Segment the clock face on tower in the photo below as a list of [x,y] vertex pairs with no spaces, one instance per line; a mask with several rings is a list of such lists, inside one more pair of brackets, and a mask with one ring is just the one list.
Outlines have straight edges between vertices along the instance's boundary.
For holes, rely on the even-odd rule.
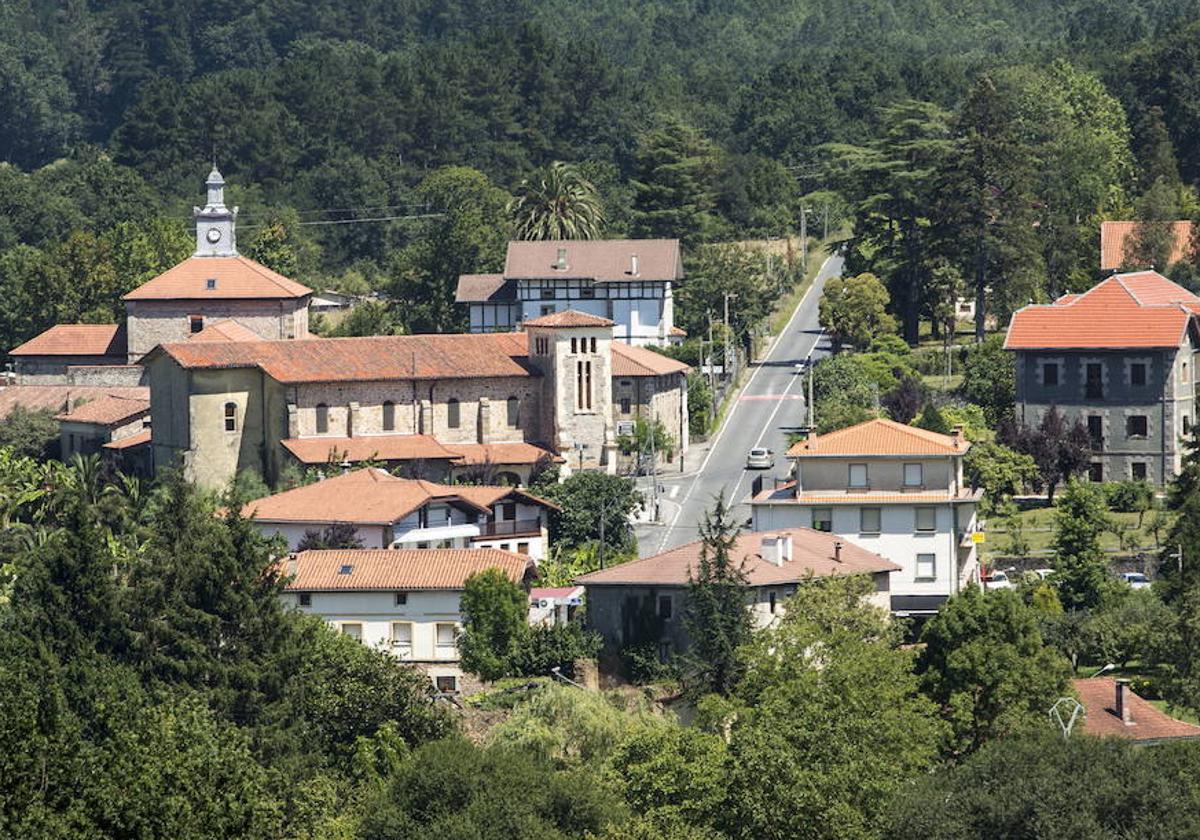
[[208,241],[215,244],[221,239],[222,233],[218,228],[213,227],[208,230],[206,236]]

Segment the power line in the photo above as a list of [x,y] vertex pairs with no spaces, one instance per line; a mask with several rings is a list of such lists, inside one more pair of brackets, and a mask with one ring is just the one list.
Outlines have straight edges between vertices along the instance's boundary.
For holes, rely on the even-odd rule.
[[[396,220],[414,220],[434,218],[441,218],[445,216],[444,212],[418,214],[394,215],[353,219],[298,221],[295,226],[318,226],[354,224],[380,222]],[[270,223],[261,223],[246,225],[238,224],[239,229],[254,229],[266,226]]]

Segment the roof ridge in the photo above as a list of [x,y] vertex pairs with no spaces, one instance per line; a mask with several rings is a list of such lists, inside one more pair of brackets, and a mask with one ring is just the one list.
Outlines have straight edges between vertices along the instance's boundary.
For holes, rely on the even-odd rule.
[[[292,293],[294,292],[286,287],[276,279],[283,276],[250,258],[240,254],[236,254],[233,258],[241,262],[274,285],[281,291]],[[299,282],[291,280],[294,284]]]

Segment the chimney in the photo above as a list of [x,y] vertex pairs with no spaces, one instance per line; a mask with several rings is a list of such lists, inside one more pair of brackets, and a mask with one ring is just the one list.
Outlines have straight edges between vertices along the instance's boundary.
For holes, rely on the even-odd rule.
[[961,443],[964,438],[964,426],[961,424],[957,424],[952,428],[951,437],[953,438],[956,449]]
[[631,255],[631,265],[630,274],[633,276],[637,276],[639,273],[639,263],[638,256],[636,253]]
[[834,554],[833,558],[835,563],[842,563],[841,555],[843,544],[840,540],[834,542]]
[[1131,705],[1129,701],[1132,693],[1130,687],[1130,681],[1127,679],[1119,678],[1114,680],[1115,686],[1115,709],[1117,716],[1121,718],[1123,724],[1128,726],[1134,723],[1132,716],[1132,712]]
[[762,559],[778,567],[782,567],[784,563],[791,559],[791,538],[787,535],[775,535],[769,534],[763,536],[760,554]]
[[296,553],[289,553],[286,565],[286,572],[287,576],[292,577],[296,575],[297,569],[297,557]]
[[567,250],[564,246],[557,249],[557,257],[553,267],[557,270],[565,270],[567,267]]

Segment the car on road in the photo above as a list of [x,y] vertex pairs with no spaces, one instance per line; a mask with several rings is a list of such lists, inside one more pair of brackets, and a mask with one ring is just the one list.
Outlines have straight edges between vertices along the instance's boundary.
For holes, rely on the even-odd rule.
[[1006,572],[1002,571],[995,571],[990,576],[983,578],[984,590],[1013,589],[1013,584]]
[[1151,586],[1151,581],[1145,574],[1138,572],[1124,572],[1118,576],[1135,589],[1147,588]]
[[746,465],[747,469],[771,469],[774,465],[774,454],[772,450],[760,447],[754,447],[748,453],[746,459]]

